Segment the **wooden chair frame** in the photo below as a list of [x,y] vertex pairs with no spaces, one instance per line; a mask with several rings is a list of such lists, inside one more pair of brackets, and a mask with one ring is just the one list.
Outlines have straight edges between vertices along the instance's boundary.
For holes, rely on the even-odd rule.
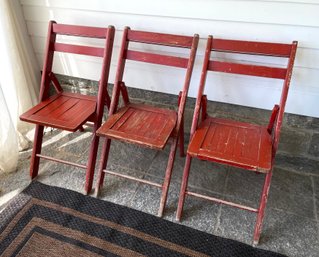
[[[102,28],[61,24],[57,24],[54,20],[49,22],[48,32],[39,98],[40,103],[20,116],[20,119],[27,122],[35,123],[36,125],[33,150],[31,158],[30,171],[31,178],[34,179],[38,174],[40,158],[74,166],[80,168],[86,169],[85,193],[87,194],[91,191],[99,139],[95,133],[102,123],[102,119],[105,103],[109,109],[110,99],[107,90],[108,79],[114,38],[114,27]],[[55,52],[59,52],[101,57],[103,60],[98,92],[97,96],[89,96],[78,93],[70,93],[64,92],[55,75],[52,71],[53,61]],[[83,131],[82,125],[88,122],[93,122],[93,137],[91,143],[87,165],[83,165],[47,156],[41,154],[44,126],[47,126],[73,132],[78,130]],[[57,35],[95,38],[105,40],[104,47],[98,47],[79,45],[75,45],[56,42]],[[52,96],[49,95],[50,85],[53,84],[56,94]],[[68,101],[70,104],[73,100],[74,105],[65,106]]]
[[[268,196],[274,163],[274,159],[277,151],[281,128],[292,72],[297,46],[296,40],[290,44],[284,44],[216,39],[209,35],[206,49],[198,93],[193,118],[190,134],[190,142],[187,153],[181,187],[177,212],[176,219],[180,221],[186,195],[193,196],[257,213],[257,217],[253,239],[253,244],[257,245],[259,241],[266,203]],[[244,123],[237,122],[209,117],[207,113],[207,98],[204,94],[207,72],[209,71],[230,73],[281,79],[284,81],[279,105],[275,105],[272,112],[269,123],[267,127]],[[188,180],[192,158],[196,158],[229,165],[254,171],[258,173],[265,173],[265,179],[258,209],[212,197],[192,192],[187,189]],[[201,154],[200,149],[204,143],[205,137],[204,132],[209,133],[205,128],[211,128],[209,124],[227,124],[236,127],[251,128],[256,129],[265,135],[260,138],[266,138],[265,151],[260,154],[265,156],[259,158],[256,163],[247,163],[236,160],[232,160],[230,155],[225,154],[221,157],[213,154]],[[243,54],[281,57],[288,58],[287,68],[270,67],[210,60],[212,51]],[[230,142],[231,145],[236,142]]]
[[[136,31],[126,27],[124,30],[118,63],[116,76],[108,119],[97,132],[98,135],[105,137],[96,189],[97,196],[103,184],[105,173],[133,180],[151,185],[162,189],[162,193],[158,215],[162,216],[165,207],[170,180],[179,138],[180,144],[181,155],[184,155],[183,122],[183,118],[186,100],[189,87],[199,38],[197,34],[192,37],[140,31]],[[185,81],[178,100],[178,112],[149,106],[141,104],[137,105],[130,102],[123,78],[124,69],[126,60],[130,60],[162,65],[177,67],[186,69]],[[158,150],[162,150],[169,141],[171,143],[171,147],[163,185],[149,181],[106,170],[107,162],[111,143],[111,139],[119,140]],[[137,136],[132,132],[132,136],[118,131],[115,127],[121,117],[127,113],[129,108],[133,110],[137,113],[150,112],[155,118],[159,117],[170,124],[161,132],[161,136],[155,140],[146,137],[142,138]],[[190,49],[190,53],[189,58],[178,57],[139,51],[129,50],[129,43],[131,42],[146,44],[162,45],[170,47],[178,47]],[[117,110],[120,92],[122,93],[124,104],[123,108]],[[171,118],[166,120],[166,116]],[[128,122],[123,119],[123,123]],[[152,126],[156,130],[157,126]],[[135,118],[134,122],[139,120]],[[159,116],[163,113],[163,117]]]

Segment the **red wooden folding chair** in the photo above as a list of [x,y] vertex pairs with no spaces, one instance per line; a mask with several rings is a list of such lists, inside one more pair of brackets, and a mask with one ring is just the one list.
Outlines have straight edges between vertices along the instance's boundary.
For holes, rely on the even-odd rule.
[[[269,190],[274,162],[275,155],[277,150],[281,127],[296,52],[297,42],[290,44],[284,44],[214,39],[210,36],[207,42],[206,52],[202,72],[195,108],[190,135],[190,143],[187,152],[179,199],[176,219],[180,220],[186,195],[193,196],[257,213],[257,218],[253,240],[253,244],[257,245],[260,237],[262,223]],[[275,105],[272,112],[268,126],[262,126],[225,119],[210,117],[207,113],[207,96],[203,94],[206,81],[207,71],[221,72],[270,78],[279,79],[283,80],[283,85],[281,97],[279,105]],[[265,174],[265,180],[262,191],[259,208],[257,209],[193,192],[187,190],[187,186],[191,163],[192,158],[197,158],[203,160],[225,164]],[[286,68],[253,65],[235,62],[218,61],[210,59],[212,51],[219,52],[288,58],[288,63]]]
[[[183,138],[183,115],[196,52],[199,38],[197,34],[192,37],[131,30],[130,28],[125,28],[123,35],[118,64],[117,71],[108,120],[98,129],[97,134],[105,138],[96,189],[97,196],[103,184],[105,173],[126,178],[158,187],[162,189],[162,193],[158,215],[162,216],[165,205],[177,146],[178,138],[180,138],[180,144],[181,154],[183,154],[184,145]],[[124,69],[126,60],[136,61],[182,68],[186,70],[185,79],[179,97],[178,111],[155,107],[143,104],[135,104],[130,102],[123,78]],[[111,140],[120,140],[129,143],[162,151],[169,141],[171,147],[163,185],[106,170],[107,163]],[[155,53],[129,50],[129,42],[145,44],[159,45],[178,48],[190,48],[190,53],[188,58],[166,55]],[[122,94],[125,106],[117,110],[120,91]],[[158,78],[162,75],[158,73]]]
[[[30,175],[33,180],[38,174],[40,158],[54,161],[86,169],[86,175],[85,192],[88,193],[91,191],[98,145],[99,139],[96,135],[95,132],[102,122],[103,111],[105,103],[109,108],[110,102],[110,98],[107,91],[108,78],[114,37],[114,28],[111,26],[107,28],[102,28],[59,24],[50,20],[49,24],[45,56],[40,91],[40,103],[21,115],[20,119],[24,121],[36,124],[33,151],[31,159],[30,171]],[[52,70],[54,56],[54,52],[58,52],[85,55],[103,58],[99,83],[99,87],[97,96],[93,96],[83,95],[79,93],[72,93],[64,92]],[[63,160],[57,159],[47,156],[41,154],[42,143],[44,128],[46,126],[73,132],[83,129],[82,125],[88,122],[93,122],[93,135],[87,165],[82,165]],[[103,48],[90,46],[66,44],[61,42],[64,39],[56,36],[59,35],[94,38],[103,40]],[[50,97],[49,93],[51,83],[54,86],[56,93]]]

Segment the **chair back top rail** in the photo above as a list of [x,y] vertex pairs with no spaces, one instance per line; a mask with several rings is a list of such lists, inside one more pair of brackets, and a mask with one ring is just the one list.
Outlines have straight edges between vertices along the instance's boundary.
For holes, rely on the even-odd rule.
[[143,43],[150,44],[163,45],[173,47],[178,47],[191,48],[193,44],[193,38],[192,36],[172,35],[173,34],[158,33],[142,31],[132,30],[128,30],[127,38],[129,41]]
[[233,53],[246,54],[261,55],[279,57],[285,57],[289,59],[292,48],[292,44],[272,43],[266,42],[246,41],[234,40],[222,39],[214,38],[211,46],[211,50],[214,51]]
[[[54,23],[53,26],[52,32],[56,34],[72,36],[83,37],[102,38],[100,39],[106,38],[106,36],[108,28],[92,27],[88,26],[72,25],[60,24]],[[113,26],[108,26],[111,27]]]
[[[187,48],[191,50],[194,45],[194,38],[198,38],[198,35],[191,36],[187,36],[168,34],[152,32],[132,30],[128,27],[126,27],[127,34],[126,37],[126,42],[133,42],[145,44],[162,45],[162,46],[182,48]],[[182,68],[188,68],[190,57],[186,58],[186,57],[175,56],[163,54],[154,53],[143,51],[129,50],[127,46],[123,53],[123,59],[125,59],[143,62],[155,64],[164,65]]]

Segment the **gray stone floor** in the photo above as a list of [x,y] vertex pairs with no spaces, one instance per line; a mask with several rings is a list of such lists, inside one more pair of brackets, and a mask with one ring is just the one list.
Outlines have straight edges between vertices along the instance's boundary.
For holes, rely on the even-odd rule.
[[[284,155],[279,155],[274,173],[260,244],[258,247],[282,253],[291,256],[319,256],[319,178],[318,171],[308,173],[303,170],[318,169],[317,162],[312,163],[307,159],[300,157],[292,159]],[[192,165],[189,185],[195,191],[256,207],[263,181],[263,176],[251,172],[195,160]],[[185,203],[182,224],[219,236],[229,238],[249,244],[251,243],[255,219],[255,215],[245,211],[189,197]],[[169,149],[162,152],[158,152],[121,143],[114,143],[111,149],[109,169],[158,182],[162,181]],[[101,195],[101,199],[127,206],[153,215],[157,214],[159,204],[160,190],[150,186],[107,175]],[[87,151],[90,140],[90,132],[83,132],[70,133],[54,130],[46,132],[43,154],[55,156],[65,159],[82,163],[86,163]],[[83,192],[85,175],[83,170],[47,161],[41,161],[41,170],[37,180],[44,183]],[[5,202],[29,184],[30,180],[28,172],[31,150],[21,152],[17,172],[9,174],[0,174],[0,205],[5,206]],[[180,158],[177,153],[164,219],[175,222],[175,215],[182,172],[184,164],[184,158]]]

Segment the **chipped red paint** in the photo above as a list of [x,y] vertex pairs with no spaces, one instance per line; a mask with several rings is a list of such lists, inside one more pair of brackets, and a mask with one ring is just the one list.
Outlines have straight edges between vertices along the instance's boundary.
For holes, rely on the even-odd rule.
[[[183,136],[183,118],[186,100],[196,53],[199,38],[198,35],[191,37],[166,34],[131,30],[127,26],[124,30],[118,63],[116,76],[108,119],[97,132],[99,136],[105,136],[96,190],[97,196],[101,187],[102,187],[105,173],[115,175],[114,172],[110,172],[106,170],[107,163],[111,140],[119,140],[137,145],[154,149],[161,150],[169,143],[171,143],[171,148],[166,170],[163,184],[161,185],[162,193],[158,215],[162,216],[166,201],[173,166],[174,162],[178,138],[180,141],[180,146],[181,154],[183,154],[184,143]],[[184,85],[179,97],[178,104],[178,111],[155,107],[143,104],[136,104],[130,103],[125,85],[123,81],[123,75],[125,67],[125,63],[127,59],[137,61],[168,66],[183,68],[186,70]],[[129,42],[163,45],[170,47],[181,47],[190,49],[188,58],[141,52],[129,50]],[[124,175],[116,175],[119,176],[155,186],[158,186],[158,184]],[[122,93],[124,100],[124,106],[117,111],[120,93]]]
[[[190,143],[187,152],[177,211],[176,219],[180,221],[186,195],[197,197],[257,213],[257,218],[253,240],[253,244],[258,244],[260,236],[263,218],[268,196],[274,163],[274,159],[277,149],[282,121],[296,52],[297,42],[290,44],[284,44],[257,42],[215,39],[211,36],[208,37],[206,50],[194,112],[190,135]],[[207,112],[207,99],[204,93],[207,71],[234,73],[247,75],[280,79],[284,80],[280,103],[274,107],[268,126],[262,126],[230,120],[210,117]],[[187,190],[188,179],[192,158],[198,158],[204,160],[225,164],[261,173],[265,173],[265,180],[258,209],[253,208],[235,203],[216,198],[195,193]],[[213,51],[243,54],[273,56],[285,58],[289,58],[288,64],[286,68],[280,68],[264,66],[259,66],[210,60]],[[201,120],[199,117],[202,111]]]
[[[109,97],[107,91],[108,78],[115,30],[112,26],[105,28],[97,28],[93,27],[58,24],[54,21],[50,21],[49,25],[43,70],[40,91],[40,103],[29,110],[20,116],[21,120],[36,124],[33,151],[31,158],[30,171],[30,175],[33,180],[38,174],[40,158],[58,162],[86,169],[85,193],[89,193],[91,191],[99,139],[94,132],[101,126],[104,105],[105,103],[109,106]],[[98,93],[97,97],[87,96],[76,93],[68,93],[64,92],[57,79],[52,71],[53,58],[56,51],[66,52],[76,54],[82,54],[102,57],[103,61]],[[83,165],[77,164],[47,156],[41,154],[44,125],[73,132],[78,130],[83,131],[83,124],[90,121],[93,122],[93,137],[90,148],[87,165]],[[56,34],[84,37],[101,38],[105,40],[105,44],[104,48],[56,43]],[[57,93],[53,96],[49,96],[49,90],[51,81]]]

